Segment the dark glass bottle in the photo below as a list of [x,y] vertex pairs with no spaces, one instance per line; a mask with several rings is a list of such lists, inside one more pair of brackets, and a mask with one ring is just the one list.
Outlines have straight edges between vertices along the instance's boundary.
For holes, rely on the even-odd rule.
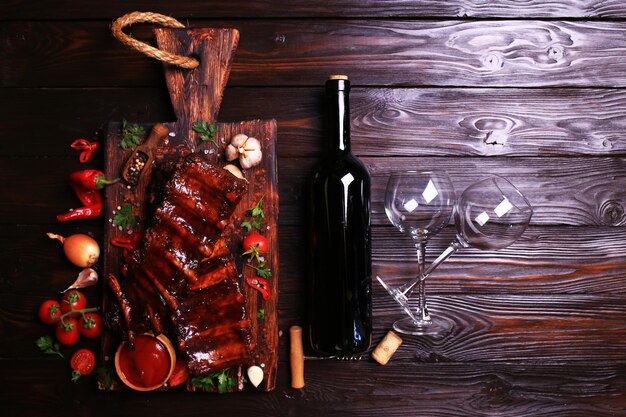
[[327,111],[327,151],[321,162],[313,172],[310,185],[309,214],[311,254],[309,293],[309,331],[311,346],[318,354],[348,357],[365,351],[370,347],[372,327],[371,272],[370,176],[364,165],[351,153],[350,142],[349,95],[350,83],[346,76],[332,76],[326,81]]

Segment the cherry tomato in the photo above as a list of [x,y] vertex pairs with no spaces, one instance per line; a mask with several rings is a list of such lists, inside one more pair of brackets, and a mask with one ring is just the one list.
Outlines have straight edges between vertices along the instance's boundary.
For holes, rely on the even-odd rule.
[[245,237],[243,241],[243,245],[244,251],[248,252],[255,249],[257,253],[262,255],[267,251],[268,247],[268,243],[266,238],[260,234],[256,233],[252,233]]
[[70,365],[73,371],[72,374],[72,381],[75,381],[82,376],[89,375],[95,369],[96,361],[96,357],[93,351],[86,349],[78,349],[73,355],[70,360]]
[[59,321],[56,326],[55,332],[57,340],[64,345],[70,345],[75,343],[79,340],[80,336],[78,329],[78,321],[74,318],[66,318],[62,321]]
[[[63,314],[64,314],[72,310],[78,310],[86,308],[86,304],[87,304],[85,296],[81,292],[77,290],[70,290],[63,295],[61,302],[61,310]],[[80,315],[80,313],[73,313],[69,316],[76,317]]]
[[81,317],[78,323],[78,329],[80,334],[88,338],[96,338],[101,335],[102,327],[102,321],[100,315],[96,313],[85,313],[83,317]]
[[39,319],[46,324],[53,324],[58,321],[61,314],[61,307],[58,301],[54,300],[45,300],[40,306],[38,312]]

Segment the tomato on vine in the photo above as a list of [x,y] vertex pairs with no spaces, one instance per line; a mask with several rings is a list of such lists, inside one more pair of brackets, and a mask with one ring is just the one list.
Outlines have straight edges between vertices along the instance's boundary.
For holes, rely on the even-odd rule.
[[46,324],[53,324],[59,321],[59,319],[62,313],[60,304],[58,301],[49,299],[43,302],[40,306],[38,310],[38,316],[41,321]]
[[80,319],[78,323],[78,330],[81,335],[90,338],[96,338],[101,335],[102,329],[102,321],[100,315],[96,313],[85,313]]
[[[64,314],[69,312],[72,310],[78,310],[85,309],[87,302],[85,297],[80,291],[76,290],[70,290],[63,295],[61,302],[61,312]],[[76,317],[80,315],[79,311],[74,313],[70,314],[71,317]]]
[[55,334],[58,342],[64,345],[71,345],[77,342],[80,338],[80,334],[78,328],[78,321],[74,318],[66,318],[59,321],[56,326],[55,330]]

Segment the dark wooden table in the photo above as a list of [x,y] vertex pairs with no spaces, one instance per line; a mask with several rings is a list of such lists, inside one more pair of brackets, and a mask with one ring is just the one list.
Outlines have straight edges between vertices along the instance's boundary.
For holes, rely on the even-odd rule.
[[[347,0],[336,2],[304,0],[174,1],[14,0],[0,3],[0,415],[84,415],[381,416],[541,416],[626,416],[626,5],[622,0],[586,1],[468,1]],[[58,225],[54,216],[77,204],[66,180],[69,173],[82,167],[68,145],[77,137],[87,137],[110,120],[153,121],[174,120],[160,64],[125,48],[109,34],[112,19],[135,9],[170,14],[189,25],[238,27],[241,37],[219,120],[277,118],[279,135],[280,214],[280,367],[277,390],[269,394],[212,395],[177,393],[98,392],[93,378],[71,383],[67,361],[40,354],[34,339],[51,331],[35,319],[38,304],[68,284],[78,272],[44,232],[89,233],[102,239],[102,219]],[[352,100],[353,149],[365,162],[373,175],[374,273],[410,277],[416,265],[410,242],[387,223],[381,202],[386,174],[397,168],[444,168],[451,174],[458,190],[492,172],[511,178],[529,197],[536,210],[530,229],[518,243],[497,253],[466,249],[446,262],[429,281],[431,310],[456,322],[455,332],[441,340],[408,337],[389,365],[382,367],[366,357],[359,361],[307,360],[305,389],[289,388],[287,327],[304,323],[305,254],[303,184],[322,150],[321,99],[323,82],[329,73],[349,73],[354,85]],[[375,340],[379,340],[401,313],[378,285],[374,286]],[[434,238],[428,248],[428,262],[454,237],[450,228]],[[139,25],[131,30],[137,38],[150,40],[150,27]],[[96,301],[102,289],[90,288],[87,296]],[[88,166],[102,167],[101,155]],[[96,342],[80,344],[98,349]]]

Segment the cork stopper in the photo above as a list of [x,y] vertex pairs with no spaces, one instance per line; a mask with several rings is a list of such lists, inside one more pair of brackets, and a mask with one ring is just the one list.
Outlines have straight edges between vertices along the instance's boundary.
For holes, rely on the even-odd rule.
[[290,362],[292,378],[291,387],[299,390],[305,386],[304,379],[304,358],[302,338],[302,327],[294,325],[290,327]]
[[386,365],[395,352],[402,343],[402,339],[396,334],[392,331],[389,331],[382,340],[377,346],[371,354],[374,360],[375,360],[382,365]]
[[348,80],[348,76],[346,75],[330,75],[328,78],[328,80]]

